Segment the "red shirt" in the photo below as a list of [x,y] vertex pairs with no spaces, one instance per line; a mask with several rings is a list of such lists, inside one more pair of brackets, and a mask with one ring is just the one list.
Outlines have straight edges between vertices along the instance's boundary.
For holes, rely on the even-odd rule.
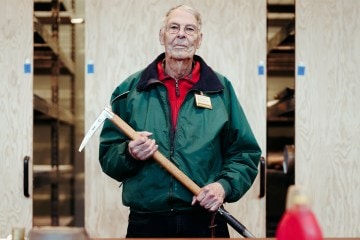
[[172,123],[174,128],[176,127],[177,119],[180,108],[188,92],[192,87],[200,78],[200,62],[195,62],[192,73],[188,75],[183,78],[179,79],[177,83],[175,79],[165,73],[161,60],[157,65],[159,80],[163,82],[166,87],[168,92],[168,96],[171,110]]

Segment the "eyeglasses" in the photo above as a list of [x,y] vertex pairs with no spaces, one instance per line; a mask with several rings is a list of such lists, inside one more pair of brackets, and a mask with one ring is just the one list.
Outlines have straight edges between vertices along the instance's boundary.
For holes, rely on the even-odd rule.
[[184,26],[184,31],[186,34],[191,36],[197,33],[199,29],[195,26],[190,24],[186,25],[183,25],[175,24],[174,23],[167,26],[166,31],[171,34],[177,34],[180,30],[182,25],[183,26]]

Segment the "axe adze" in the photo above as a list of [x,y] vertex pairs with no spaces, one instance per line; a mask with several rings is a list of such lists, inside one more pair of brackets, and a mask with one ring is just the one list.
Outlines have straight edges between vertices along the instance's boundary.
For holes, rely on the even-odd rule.
[[[124,133],[128,137],[133,140],[141,136],[116,114],[112,112],[111,107],[106,107],[101,113],[92,125],[90,129],[85,136],[80,146],[79,151],[80,153],[92,136],[107,118]],[[200,191],[200,187],[181,171],[169,160],[162,154],[158,151],[156,151],[153,156],[153,159],[164,168],[173,176],[195,195],[198,195]],[[246,238],[255,238],[253,234],[249,232],[243,224],[242,224],[221,206],[218,210],[218,212],[227,222],[231,226],[241,235]]]

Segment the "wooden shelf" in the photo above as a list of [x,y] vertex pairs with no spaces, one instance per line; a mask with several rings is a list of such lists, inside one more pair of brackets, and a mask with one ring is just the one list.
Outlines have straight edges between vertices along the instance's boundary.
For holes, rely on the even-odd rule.
[[[34,0],[34,11],[36,16],[40,19],[42,23],[47,24],[51,24],[53,20],[51,10],[51,0]],[[71,8],[69,1],[60,1],[60,13],[59,11],[60,19],[60,24],[71,24],[71,19],[73,18],[74,14]]]
[[64,51],[57,45],[56,40],[54,40],[50,32],[45,28],[41,22],[38,17],[34,16],[34,35],[38,34],[38,36],[42,39],[38,39],[35,35],[34,39],[35,39],[34,45],[35,49],[34,54],[34,71],[41,73],[46,69],[51,69],[51,60],[52,54],[58,55],[62,64],[60,65],[64,68],[71,74],[75,74],[75,64],[68,55],[66,55]]
[[[74,194],[75,178],[74,163],[75,119],[74,110],[75,102],[74,98],[75,92],[75,29],[71,21],[73,14],[72,7],[74,7],[71,1],[59,0],[34,0],[33,30],[34,38],[34,54],[33,58],[34,86],[33,102],[34,118],[34,145],[38,148],[34,148],[33,181],[33,212],[34,226],[69,226],[74,225]],[[45,99],[41,96],[43,92],[50,93]],[[59,94],[67,90],[67,95]],[[71,45],[66,45],[68,39]]]
[[[33,226],[51,226],[51,218],[49,217],[37,216],[33,218]],[[74,219],[74,217],[70,216],[64,216],[59,218],[59,225],[62,226],[69,226],[73,225]]]
[[60,165],[57,167],[53,167],[50,165],[34,165],[33,168],[34,188],[40,188],[47,185],[54,183],[60,183],[69,182],[69,181],[74,179],[74,169],[72,165]]
[[268,107],[268,118],[278,118],[278,119],[282,117],[292,117],[294,116],[295,106],[295,101],[294,97],[292,97],[282,100],[270,107]]
[[35,117],[39,120],[57,119],[61,122],[70,125],[74,125],[75,121],[75,116],[69,110],[62,108],[56,104],[50,102],[36,95],[34,95],[34,100],[33,98],[34,104],[34,111],[41,113],[41,116],[37,116],[35,113]]

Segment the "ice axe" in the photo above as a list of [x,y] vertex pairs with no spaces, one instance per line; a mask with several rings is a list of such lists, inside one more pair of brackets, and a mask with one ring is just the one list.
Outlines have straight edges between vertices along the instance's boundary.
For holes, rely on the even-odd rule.
[[[80,153],[92,136],[105,120],[108,119],[124,133],[128,137],[133,140],[141,136],[123,120],[116,114],[112,112],[111,107],[106,107],[101,113],[95,121],[85,136],[79,148]],[[169,160],[162,154],[158,151],[156,151],[153,156],[153,159],[165,169],[195,195],[198,195],[200,191],[200,187],[195,183],[186,175],[181,171]],[[249,232],[243,224],[242,224],[221,206],[218,210],[218,212],[227,222],[231,226],[241,235],[246,238],[255,238],[253,234]]]

